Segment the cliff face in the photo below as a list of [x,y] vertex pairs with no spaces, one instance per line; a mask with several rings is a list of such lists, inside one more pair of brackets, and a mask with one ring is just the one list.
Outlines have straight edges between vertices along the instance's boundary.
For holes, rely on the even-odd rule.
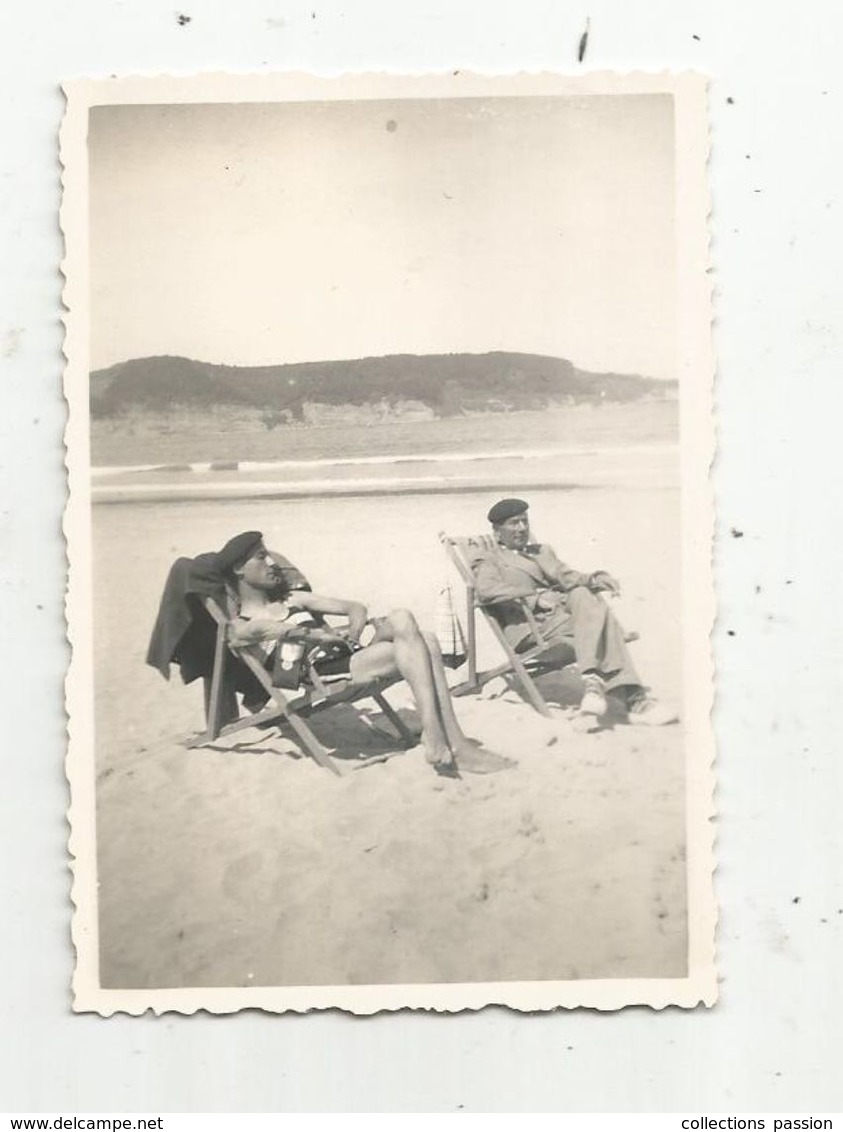
[[224,406],[246,406],[279,413],[302,421],[305,404],[346,405],[422,403],[438,417],[451,416],[467,411],[496,411],[544,408],[551,404],[636,401],[644,398],[673,399],[676,385],[635,375],[595,374],[579,370],[567,360],[537,355],[499,352],[483,354],[423,355],[394,355],[356,360],[301,363],[259,367],[232,367],[167,356],[131,360],[90,374],[91,413],[94,418],[112,417],[131,410],[161,411],[178,405],[198,410]]

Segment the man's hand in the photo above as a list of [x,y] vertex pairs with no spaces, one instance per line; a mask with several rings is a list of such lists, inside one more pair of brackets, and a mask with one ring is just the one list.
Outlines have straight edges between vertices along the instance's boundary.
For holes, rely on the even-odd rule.
[[536,598],[535,605],[535,609],[541,612],[551,612],[556,609],[563,603],[565,599],[563,594],[555,591],[547,590],[539,593]]
[[311,642],[326,644],[334,644],[347,643],[347,631],[331,628],[317,628],[308,628],[306,639]]
[[604,570],[598,570],[591,575],[589,581],[589,588],[594,592],[607,592],[613,596],[619,596],[621,592],[620,584],[614,577]]
[[313,626],[287,626],[278,626],[279,630],[278,634],[279,638],[306,644],[334,644],[345,642],[345,636],[338,630]]
[[358,647],[360,643],[359,639],[360,633],[354,625],[350,625],[336,627],[332,626],[328,631],[341,641],[348,644],[354,648]]

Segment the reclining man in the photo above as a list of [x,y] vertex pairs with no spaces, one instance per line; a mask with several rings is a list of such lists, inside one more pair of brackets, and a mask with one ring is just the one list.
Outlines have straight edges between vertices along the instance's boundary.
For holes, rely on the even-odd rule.
[[478,598],[493,608],[505,634],[516,651],[524,651],[537,643],[521,604],[513,599],[524,599],[549,647],[540,657],[545,664],[558,658],[560,668],[575,660],[585,686],[579,713],[595,725],[609,710],[607,694],[632,724],[661,725],[676,721],[676,715],[647,695],[629,654],[624,631],[600,594],[619,594],[619,583],[602,569],[587,575],[570,568],[559,560],[551,547],[531,542],[527,502],[517,499],[504,499],[493,505],[487,517],[493,528],[495,543],[493,550],[478,549],[471,563]]
[[[435,636],[421,631],[412,613],[403,608],[370,622],[367,608],[359,602],[320,596],[309,591],[279,588],[280,573],[259,532],[246,532],[230,540],[219,554],[235,605],[230,642],[233,646],[259,645],[270,665],[276,649],[286,640],[326,646],[326,675],[343,675],[360,684],[399,673],[411,688],[421,720],[426,759],[440,775],[453,776],[459,772],[490,773],[516,765],[464,735],[452,706],[440,649]],[[342,616],[347,622],[342,628],[296,621],[302,611],[309,614]],[[360,637],[370,623],[375,631],[372,640],[363,646]]]

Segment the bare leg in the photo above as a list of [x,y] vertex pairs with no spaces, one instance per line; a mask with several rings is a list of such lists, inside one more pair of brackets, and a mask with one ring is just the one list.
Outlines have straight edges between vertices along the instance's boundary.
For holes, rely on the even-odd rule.
[[354,655],[351,661],[351,674],[356,683],[399,672],[411,688],[421,720],[427,760],[435,766],[448,766],[454,761],[438,709],[438,702],[430,656],[412,614],[404,610],[399,610],[389,616],[388,627],[391,640],[378,640]]
[[479,742],[468,738],[462,730],[455,713],[445,672],[440,645],[435,635],[425,631],[422,635],[429,653],[438,702],[439,712],[449,745],[457,760],[458,765],[464,769],[475,769],[474,764],[488,763],[487,755],[492,761],[501,757],[483,747]]
[[[438,642],[432,635],[422,633],[412,613],[406,610],[396,610],[378,624],[377,641],[356,655],[361,657],[375,649],[384,647],[379,642],[390,641],[395,648],[395,664],[413,689],[422,719],[428,758],[440,771],[458,769],[473,773],[491,773],[515,765],[512,761],[485,749],[480,744],[468,739],[461,729],[453,708]],[[428,676],[421,682],[420,689],[424,696],[424,709],[415,686],[398,663],[399,648],[405,644],[415,657],[418,651],[424,654],[425,664],[419,666]],[[424,713],[432,707],[435,723],[428,727]],[[442,749],[437,744],[444,743],[445,758],[438,756]],[[430,739],[428,735],[435,735],[437,739]]]
[[467,738],[461,728],[453,707],[439,644],[434,635],[420,630],[414,616],[409,611],[401,609],[392,613],[378,625],[377,640],[392,640],[397,646],[400,641],[412,642],[414,648],[420,647],[426,654],[439,730],[444,735],[449,751],[449,760],[462,770],[474,773],[489,773],[515,765],[512,761],[486,749],[479,743]]

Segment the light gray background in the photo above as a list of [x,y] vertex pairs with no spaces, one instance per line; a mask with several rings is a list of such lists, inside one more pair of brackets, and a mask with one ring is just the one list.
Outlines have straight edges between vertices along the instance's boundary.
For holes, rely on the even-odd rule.
[[[624,0],[447,0],[322,2],[195,0],[32,0],[0,10],[0,216],[2,225],[0,319],[0,579],[4,601],[2,706],[4,907],[2,998],[4,1037],[0,1109],[47,1111],[503,1111],[814,1111],[839,1109],[843,916],[838,703],[843,665],[838,583],[841,570],[838,448],[843,307],[837,275],[841,246],[840,49],[843,11],[833,2]],[[340,1016],[104,1019],[71,1016],[62,711],[64,554],[60,528],[64,491],[61,446],[58,184],[56,134],[62,110],[58,81],[71,76],[208,69],[413,70],[577,70],[575,47],[590,14],[589,68],[698,68],[710,73],[714,157],[711,165],[720,453],[714,475],[719,515],[715,560],[722,613],[714,641],[720,679],[716,723],[720,747],[719,858],[721,1005],[709,1012],[628,1010],[614,1017],[585,1012],[523,1017],[495,1009],[457,1018],[406,1014],[364,1020]]]

